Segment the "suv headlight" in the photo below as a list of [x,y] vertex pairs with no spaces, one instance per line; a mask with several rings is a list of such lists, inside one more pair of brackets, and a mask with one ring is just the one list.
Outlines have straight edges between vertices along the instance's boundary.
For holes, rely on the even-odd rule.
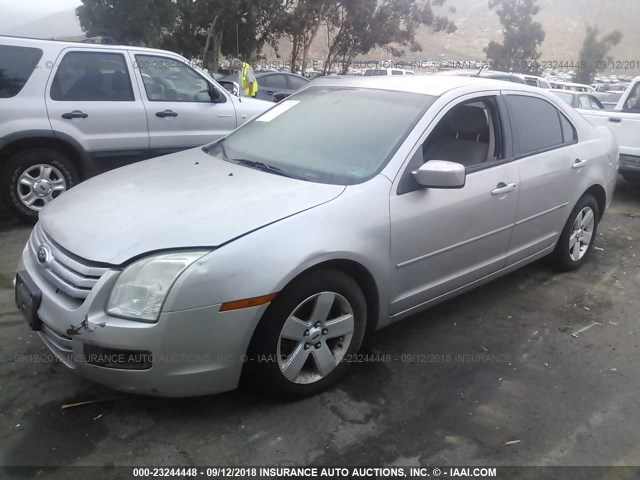
[[112,290],[107,307],[108,314],[115,316],[134,320],[154,322],[158,319],[162,305],[169,291],[181,273],[194,262],[208,253],[204,251],[163,254],[142,259],[130,265],[122,272]]

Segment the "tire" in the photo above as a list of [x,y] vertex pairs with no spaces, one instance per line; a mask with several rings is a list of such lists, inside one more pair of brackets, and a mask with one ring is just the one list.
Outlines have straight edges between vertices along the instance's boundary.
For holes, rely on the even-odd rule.
[[571,213],[567,222],[563,230],[553,253],[550,258],[552,265],[557,269],[561,271],[571,271],[579,268],[585,261],[591,252],[595,242],[600,214],[597,202],[593,196],[586,193],[578,202]]
[[[39,210],[53,199],[79,182],[79,176],[70,159],[59,151],[47,148],[34,148],[18,152],[11,156],[2,167],[0,171],[0,196],[8,210],[23,222],[33,223],[37,221]],[[21,179],[32,183],[31,186],[21,183]],[[27,204],[32,200],[31,207]]]
[[[367,309],[364,294],[354,279],[341,271],[331,270],[319,270],[304,274],[283,290],[268,308],[255,331],[249,351],[249,360],[246,370],[248,380],[270,396],[288,400],[305,397],[324,390],[336,382],[347,370],[349,363],[341,360],[358,352],[365,334]],[[339,336],[350,328],[349,312],[353,313],[352,332]],[[315,311],[320,324],[313,323],[312,316]],[[302,323],[289,319],[295,313]],[[324,365],[324,375],[319,365]],[[286,339],[282,335],[291,337],[296,339]],[[296,376],[298,365],[301,369]]]

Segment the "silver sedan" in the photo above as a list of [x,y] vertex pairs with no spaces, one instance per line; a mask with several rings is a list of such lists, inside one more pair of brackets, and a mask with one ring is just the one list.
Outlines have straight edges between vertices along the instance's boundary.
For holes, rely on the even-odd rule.
[[50,350],[79,374],[122,391],[168,396],[192,396],[236,389],[242,377],[279,396],[297,397],[316,393],[334,383],[356,357],[365,335],[545,256],[562,271],[578,268],[590,256],[599,222],[613,197],[619,151],[609,130],[594,127],[555,96],[536,88],[473,77],[427,77],[326,79],[294,95],[214,144],[118,169],[82,183],[46,206],[23,252],[16,278],[16,303]]

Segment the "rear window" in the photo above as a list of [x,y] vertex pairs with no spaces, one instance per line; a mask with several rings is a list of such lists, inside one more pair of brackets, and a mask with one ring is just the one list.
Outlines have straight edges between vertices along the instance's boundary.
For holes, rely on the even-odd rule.
[[88,52],[69,52],[64,57],[56,73],[51,88],[51,99],[58,101],[134,101],[134,96],[127,66],[123,55],[118,53]]
[[42,50],[34,48],[2,45],[0,45],[0,98],[10,98],[16,96],[22,89],[34,71],[43,54]]

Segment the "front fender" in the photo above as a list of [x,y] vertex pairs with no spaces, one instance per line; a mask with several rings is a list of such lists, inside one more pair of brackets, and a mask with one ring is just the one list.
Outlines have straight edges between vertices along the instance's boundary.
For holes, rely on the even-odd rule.
[[216,250],[189,268],[178,280],[170,292],[163,311],[180,311],[279,292],[301,273],[322,263],[334,260],[349,260],[357,263],[369,271],[377,286],[380,309],[379,327],[388,320],[388,281],[390,269],[389,254],[390,249],[389,200],[390,183],[385,177],[379,176],[366,183],[348,187],[341,196],[332,201],[285,219],[238,239]]

